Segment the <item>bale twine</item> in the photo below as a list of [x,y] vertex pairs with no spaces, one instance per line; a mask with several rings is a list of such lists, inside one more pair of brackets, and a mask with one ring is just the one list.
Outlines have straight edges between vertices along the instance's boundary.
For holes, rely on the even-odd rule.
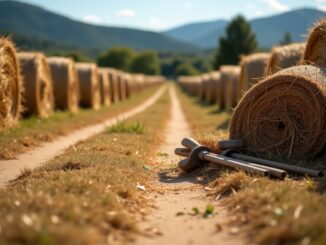
[[22,97],[23,87],[22,80],[20,74],[20,70],[19,63],[16,50],[12,42],[5,38],[0,38],[0,129],[11,126],[17,122],[19,118],[20,114],[22,110]]
[[46,118],[53,113],[54,106],[53,83],[50,70],[47,62],[45,56],[41,53],[35,52],[23,52],[18,54],[19,59],[22,70],[24,90],[25,90],[24,99],[24,115],[36,115],[42,118]]
[[240,78],[237,95],[238,98],[241,98],[242,94],[248,90],[252,85],[257,83],[259,81],[264,77],[264,73],[266,68],[266,64],[271,54],[267,53],[255,53],[257,54],[252,54],[247,56],[243,56],[241,59],[240,64],[241,69]]
[[89,63],[77,63],[76,66],[77,71],[80,83],[80,106],[88,108],[91,108],[96,110],[100,108],[100,92],[98,76],[98,69],[96,65],[97,64]]
[[230,111],[236,106],[238,99],[237,95],[238,87],[239,83],[240,71],[241,70],[239,66],[222,66],[221,69],[221,80],[223,80],[225,90],[224,91],[224,108],[226,111]]
[[312,63],[312,64],[324,67],[326,67],[326,20],[324,19],[315,24],[311,30],[308,36],[308,38],[303,57],[302,64],[308,63]]
[[269,60],[267,62],[265,72],[265,76],[273,74],[280,70],[294,66],[299,64],[301,59],[302,59],[304,50],[305,48],[305,43],[294,43],[296,44],[292,44],[273,48],[271,52]]
[[286,69],[266,78],[251,88],[240,101],[233,115],[230,125],[230,139],[243,139],[246,150],[256,155],[269,158],[280,158],[297,159],[314,157],[325,149],[326,137],[326,69],[307,65],[293,67]]
[[60,57],[51,57],[47,59],[49,65],[53,81],[53,88],[55,103],[56,108],[63,110],[67,109],[71,112],[77,112],[79,107],[79,82],[77,73],[74,62],[72,59]]
[[100,92],[101,104],[105,106],[109,106],[111,103],[111,95],[110,86],[109,75],[109,71],[105,68],[99,68],[98,71],[98,75]]
[[217,89],[218,83],[220,79],[220,72],[216,71],[210,73],[209,90],[207,98],[207,102],[210,104],[216,103],[217,97]]
[[113,103],[115,103],[119,101],[119,87],[117,74],[117,70],[110,68],[108,68],[109,78],[110,86],[111,90],[110,95],[112,104]]
[[124,72],[121,71],[117,71],[118,90],[119,91],[118,96],[120,101],[124,100],[126,97],[126,83],[124,79]]

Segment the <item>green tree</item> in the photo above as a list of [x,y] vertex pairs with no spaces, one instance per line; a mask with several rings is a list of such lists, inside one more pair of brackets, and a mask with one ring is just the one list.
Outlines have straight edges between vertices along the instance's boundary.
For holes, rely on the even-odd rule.
[[192,64],[188,62],[184,62],[177,66],[176,70],[175,71],[175,77],[182,76],[189,76],[198,75],[199,73],[199,72]]
[[220,38],[219,42],[219,46],[215,56],[214,67],[217,68],[224,64],[238,64],[241,55],[245,54],[249,54],[254,52],[257,50],[258,46],[255,35],[252,31],[250,25],[242,15],[238,15],[230,22],[226,29],[226,36]]
[[63,55],[64,56],[72,59],[76,62],[88,62],[92,60],[88,57],[87,57],[84,55],[79,51],[72,51],[74,52],[70,52]]
[[126,71],[129,71],[130,65],[132,60],[134,56],[134,52],[132,49],[125,47],[114,47],[99,56],[97,60],[97,64],[100,66],[105,67],[109,67],[118,69]]
[[146,51],[144,52],[139,54],[135,56],[131,63],[130,67],[130,71],[136,73],[141,73],[149,75],[159,75],[160,73],[160,64],[158,56],[156,52],[152,51]]
[[281,41],[280,40],[280,45],[287,45],[292,43],[293,41],[292,42],[292,37],[290,32],[285,32],[283,37]]

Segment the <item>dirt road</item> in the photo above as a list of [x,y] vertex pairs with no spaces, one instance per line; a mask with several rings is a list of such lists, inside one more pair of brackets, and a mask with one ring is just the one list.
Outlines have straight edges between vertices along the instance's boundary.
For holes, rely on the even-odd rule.
[[9,181],[13,179],[20,174],[22,169],[30,169],[34,168],[56,156],[62,154],[64,150],[82,140],[84,140],[102,131],[107,127],[116,123],[117,121],[129,118],[145,110],[155,103],[166,90],[166,85],[159,90],[149,99],[145,102],[139,106],[131,110],[121,114],[102,123],[86,127],[82,129],[75,131],[68,135],[61,137],[57,138],[55,141],[43,144],[41,147],[38,147],[26,153],[20,155],[17,159],[13,160],[6,160],[0,161],[0,188],[6,186]]
[[224,222],[226,218],[226,212],[221,208],[215,207],[215,216],[211,218],[204,218],[202,214],[193,215],[193,208],[197,208],[201,213],[206,210],[207,205],[212,202],[205,197],[205,192],[202,187],[195,183],[196,181],[193,177],[177,178],[170,178],[161,175],[163,171],[180,160],[180,158],[175,156],[174,151],[175,147],[180,145],[180,142],[183,137],[191,135],[189,126],[181,109],[179,101],[174,87],[170,87],[170,93],[172,101],[172,105],[171,118],[167,126],[165,134],[165,143],[160,147],[159,152],[168,154],[159,154],[166,156],[159,157],[155,160],[161,164],[158,174],[158,179],[153,185],[158,191],[150,194],[151,199],[153,199],[157,209],[155,209],[147,216],[147,220],[140,225],[141,229],[150,236],[139,237],[135,243],[141,245],[152,244],[164,245],[169,244],[176,244],[180,245],[187,244],[214,244],[233,245],[244,244],[243,240],[230,235],[227,230],[220,230],[220,224]]

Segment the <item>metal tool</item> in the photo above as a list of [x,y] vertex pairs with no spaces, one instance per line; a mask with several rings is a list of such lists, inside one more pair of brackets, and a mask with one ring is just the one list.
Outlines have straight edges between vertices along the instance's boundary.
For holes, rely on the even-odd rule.
[[268,160],[255,157],[242,154],[239,153],[234,151],[234,149],[231,149],[231,151],[227,153],[227,156],[237,159],[256,163],[260,165],[266,166],[274,168],[281,169],[291,172],[309,176],[314,177],[321,177],[324,175],[323,171],[319,170],[315,170],[288,164]]
[[[260,175],[267,176],[271,173],[269,170],[256,166],[251,165],[244,161],[240,160],[233,159],[229,157],[221,155],[211,153],[211,149],[205,146],[199,144],[198,142],[191,138],[184,138],[181,143],[185,147],[191,150],[186,159],[180,161],[178,165],[182,170],[187,171],[193,170],[206,162],[212,162],[228,167],[246,171],[247,172]],[[185,156],[185,150],[183,149],[177,148],[175,154],[182,153],[179,155]]]

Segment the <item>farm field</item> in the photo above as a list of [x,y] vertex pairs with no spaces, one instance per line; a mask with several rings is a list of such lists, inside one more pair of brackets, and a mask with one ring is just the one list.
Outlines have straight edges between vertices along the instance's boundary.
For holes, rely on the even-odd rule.
[[249,3],[238,0],[228,1],[172,1],[95,1],[1,0],[0,8],[0,245],[167,245],[322,245],[326,244],[326,15],[326,1],[255,0]]

